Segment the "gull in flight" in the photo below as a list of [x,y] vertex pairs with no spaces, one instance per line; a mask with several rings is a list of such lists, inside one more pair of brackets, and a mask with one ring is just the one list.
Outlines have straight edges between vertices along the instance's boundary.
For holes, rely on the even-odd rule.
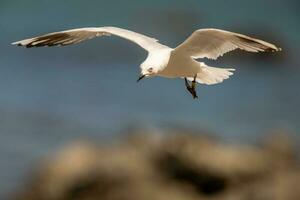
[[62,46],[74,44],[97,37],[114,35],[131,41],[148,51],[148,55],[146,59],[140,66],[141,74],[137,81],[139,81],[145,77],[150,77],[159,76],[169,78],[184,78],[186,88],[191,94],[193,98],[197,98],[196,89],[196,82],[209,85],[220,83],[231,76],[236,69],[230,68],[221,68],[208,66],[203,62],[198,62],[197,59],[206,58],[214,60],[226,53],[233,50],[238,49],[244,50],[250,52],[270,52],[280,51],[281,49],[270,43],[241,34],[218,29],[201,29],[197,30],[181,44],[175,48],[171,48],[158,42],[156,39],[128,30],[115,27],[98,27],[96,28],[81,28],[52,33],[12,43],[13,45],[24,46],[28,48],[32,47],[51,46]]

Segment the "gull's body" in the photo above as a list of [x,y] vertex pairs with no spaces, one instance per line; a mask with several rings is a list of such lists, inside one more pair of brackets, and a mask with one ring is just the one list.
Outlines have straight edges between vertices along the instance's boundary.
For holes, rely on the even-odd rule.
[[[145,77],[160,76],[168,78],[185,78],[187,89],[192,93],[194,98],[196,98],[195,85],[196,82],[209,85],[219,83],[233,74],[234,69],[210,67],[196,60],[203,58],[216,59],[226,53],[236,49],[240,49],[251,52],[278,51],[281,49],[270,43],[240,34],[217,29],[200,29],[196,31],[185,41],[180,45],[174,49],[159,43],[156,39],[128,30],[115,27],[101,27],[97,28],[85,28],[75,29],[59,32],[52,33],[37,37],[12,43],[20,46],[33,47],[77,44],[82,41],[96,37],[107,35],[115,35],[131,41],[148,51],[148,56],[144,62],[140,65],[141,71],[141,78]],[[187,82],[187,80],[194,81],[191,88]]]

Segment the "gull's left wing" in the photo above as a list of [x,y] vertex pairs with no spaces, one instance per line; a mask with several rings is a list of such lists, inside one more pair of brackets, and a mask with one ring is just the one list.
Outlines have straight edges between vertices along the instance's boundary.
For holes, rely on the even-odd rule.
[[175,54],[189,56],[196,59],[201,58],[217,59],[220,56],[230,51],[237,49],[239,49],[251,52],[279,51],[282,50],[281,49],[270,43],[244,35],[232,32],[216,29],[199,29],[194,32],[189,38],[177,47],[174,51]]
[[32,47],[49,46],[56,46],[60,45],[61,46],[74,44],[90,39],[97,37],[114,35],[131,41],[137,44],[149,52],[152,50],[159,48],[164,48],[165,46],[159,43],[156,39],[146,36],[145,35],[128,30],[115,27],[100,27],[98,28],[82,28],[69,30],[58,32],[51,33],[33,38],[27,39],[12,43],[13,45],[24,46],[28,48]]

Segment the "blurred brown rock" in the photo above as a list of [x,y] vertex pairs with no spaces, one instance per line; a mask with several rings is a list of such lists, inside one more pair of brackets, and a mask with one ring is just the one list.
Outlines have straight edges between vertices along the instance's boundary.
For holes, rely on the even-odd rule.
[[97,146],[88,142],[74,142],[46,160],[32,179],[14,199],[21,200],[92,200],[100,199],[109,200],[164,200],[168,199],[179,200],[209,199],[216,200],[300,200],[300,169],[294,148],[288,137],[281,135],[270,137],[261,147],[251,146],[240,146],[220,143],[215,139],[198,134],[189,134],[187,130],[180,133],[167,134],[164,136],[152,134],[142,134],[133,135],[113,144]]

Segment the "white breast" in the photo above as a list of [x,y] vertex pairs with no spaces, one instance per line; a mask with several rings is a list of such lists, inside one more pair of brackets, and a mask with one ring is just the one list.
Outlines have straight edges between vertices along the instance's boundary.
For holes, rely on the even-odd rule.
[[167,66],[158,74],[161,76],[170,78],[185,77],[194,77],[194,75],[198,73],[201,69],[201,67],[200,63],[199,63],[190,57],[182,56],[178,56],[171,53]]
[[170,59],[171,54],[172,50],[171,48],[167,48],[165,49],[161,49],[154,51],[150,52],[145,62],[146,62],[151,65],[157,67],[161,70],[167,66]]

